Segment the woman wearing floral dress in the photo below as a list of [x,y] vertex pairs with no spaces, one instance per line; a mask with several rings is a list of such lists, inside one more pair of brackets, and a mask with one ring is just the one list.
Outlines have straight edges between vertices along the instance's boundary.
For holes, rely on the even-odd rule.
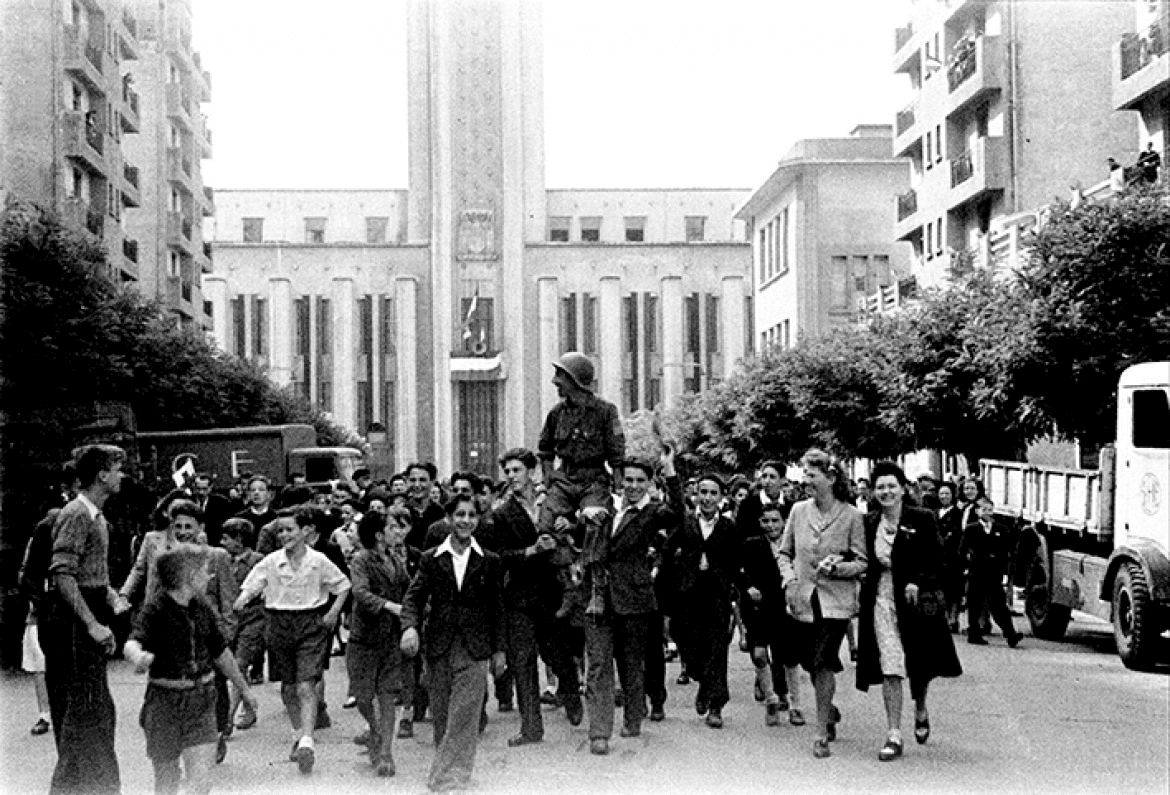
[[901,719],[903,696],[903,680],[908,678],[915,707],[915,740],[922,745],[931,735],[926,692],[933,677],[953,677],[962,674],[947,622],[945,598],[941,590],[944,561],[936,520],[932,513],[903,504],[907,482],[903,471],[893,463],[880,463],[873,470],[873,486],[880,508],[864,517],[868,566],[862,586],[859,619],[859,654],[856,686],[864,692],[871,685],[881,684],[887,720],[888,736],[878,755],[882,761],[892,761],[903,754]]

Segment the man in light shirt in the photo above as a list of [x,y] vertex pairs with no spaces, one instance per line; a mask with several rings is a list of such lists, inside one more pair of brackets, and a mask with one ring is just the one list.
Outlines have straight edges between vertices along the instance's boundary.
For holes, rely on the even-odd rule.
[[[302,773],[311,773],[315,760],[313,730],[316,725],[318,706],[317,683],[321,678],[330,638],[351,586],[347,577],[327,557],[307,546],[306,539],[316,531],[314,512],[309,507],[281,510],[276,523],[281,548],[268,555],[251,570],[243,584],[234,609],[240,610],[256,596],[262,594],[268,617],[269,666],[272,677],[281,681],[281,695],[296,738],[289,760],[297,762]],[[336,597],[329,609],[325,609],[330,593]]]

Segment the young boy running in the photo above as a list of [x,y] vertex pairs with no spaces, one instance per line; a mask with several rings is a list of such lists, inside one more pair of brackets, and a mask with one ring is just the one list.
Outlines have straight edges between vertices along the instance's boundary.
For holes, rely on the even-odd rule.
[[[321,678],[332,632],[350,589],[349,579],[321,553],[308,547],[305,540],[316,532],[314,513],[309,507],[281,510],[277,520],[277,533],[281,548],[268,555],[252,569],[245,580],[235,606],[238,611],[262,593],[268,616],[268,641],[270,676],[281,681],[281,694],[295,737],[290,757],[304,774],[311,773],[315,760],[313,732],[316,725],[318,709],[317,685]],[[329,609],[324,609],[330,593],[336,597]]]
[[369,725],[368,744],[370,760],[379,776],[394,776],[395,770],[392,754],[392,743],[396,718],[395,701],[402,691],[403,668],[399,645],[401,633],[400,616],[404,597],[410,582],[404,561],[388,552],[388,540],[396,533],[404,539],[405,532],[388,528],[381,514],[371,513],[363,517],[357,529],[361,548],[350,561],[354,601],[347,655],[350,690],[357,708]]
[[[264,639],[267,623],[262,599],[256,598],[241,610],[236,610],[236,623],[234,636],[229,642],[241,670],[248,671],[255,665],[263,663]],[[241,587],[248,574],[264,557],[246,545],[252,531],[251,525],[247,520],[235,517],[226,521],[222,527],[221,544],[231,557],[231,571],[237,588]],[[242,730],[253,728],[258,716],[245,702],[243,714],[235,727]],[[229,718],[233,720],[241,704],[241,692],[233,687],[229,709]]]
[[183,543],[159,555],[154,564],[159,587],[139,613],[132,633],[123,650],[138,672],[150,671],[141,717],[146,739],[146,749],[154,769],[156,795],[178,793],[182,764],[187,780],[186,792],[202,795],[210,790],[209,771],[215,757],[218,734],[216,719],[216,693],[213,668],[218,669],[233,682],[253,710],[257,703],[225,642],[212,609],[202,597],[208,582],[208,548]]

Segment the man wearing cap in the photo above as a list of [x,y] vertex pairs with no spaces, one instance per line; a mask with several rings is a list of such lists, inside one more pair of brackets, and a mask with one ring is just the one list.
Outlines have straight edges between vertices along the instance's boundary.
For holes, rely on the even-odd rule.
[[[553,563],[564,566],[573,561],[568,535],[555,529],[556,520],[581,510],[586,526],[586,539],[598,537],[610,504],[611,484],[625,455],[625,439],[617,406],[596,396],[593,364],[584,354],[569,351],[553,364],[555,371],[552,381],[561,400],[548,414],[538,443],[538,455],[542,463],[546,493],[539,519],[539,531],[558,539],[558,548],[553,557]],[[589,613],[600,613],[604,605],[591,599]]]

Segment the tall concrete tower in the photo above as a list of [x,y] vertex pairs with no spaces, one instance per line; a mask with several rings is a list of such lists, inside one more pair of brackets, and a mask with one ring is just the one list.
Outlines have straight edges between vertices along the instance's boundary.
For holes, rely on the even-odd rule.
[[489,458],[502,447],[526,442],[524,376],[526,349],[534,344],[538,329],[524,327],[524,243],[543,239],[545,224],[542,93],[543,89],[541,11],[538,0],[409,0],[409,242],[430,245],[431,283],[418,285],[421,300],[431,291],[432,350],[419,356],[431,362],[434,387],[434,459],[441,473],[464,467],[495,471]]

